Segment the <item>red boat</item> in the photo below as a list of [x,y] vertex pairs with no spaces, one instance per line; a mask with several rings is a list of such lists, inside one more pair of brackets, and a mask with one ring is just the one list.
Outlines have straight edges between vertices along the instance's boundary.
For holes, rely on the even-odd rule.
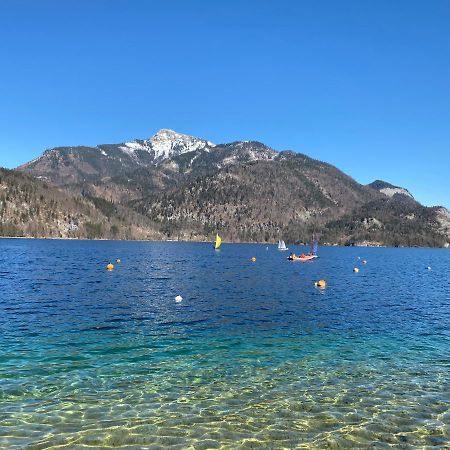
[[302,261],[310,261],[316,258],[318,258],[318,256],[314,254],[306,254],[308,255],[303,254],[298,256],[294,254],[293,254],[288,257],[288,260],[293,261],[297,261],[295,260]]
[[306,262],[318,258],[317,252],[318,246],[318,240],[313,236],[310,246],[310,250],[308,254],[303,254],[299,255],[291,254],[287,259],[291,261],[299,261]]

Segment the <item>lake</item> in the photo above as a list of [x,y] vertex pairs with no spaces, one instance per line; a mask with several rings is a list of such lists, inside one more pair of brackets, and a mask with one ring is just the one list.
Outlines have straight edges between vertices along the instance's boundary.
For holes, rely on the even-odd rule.
[[[450,249],[319,248],[319,259],[309,263],[287,261],[287,252],[279,252],[275,245],[225,244],[216,252],[209,243],[73,241],[1,239],[0,248],[0,447],[33,449],[62,448],[247,448],[412,448],[416,447],[445,448],[450,442]],[[327,289],[315,288],[314,281],[326,279]],[[116,264],[113,272],[105,269],[109,262]]]

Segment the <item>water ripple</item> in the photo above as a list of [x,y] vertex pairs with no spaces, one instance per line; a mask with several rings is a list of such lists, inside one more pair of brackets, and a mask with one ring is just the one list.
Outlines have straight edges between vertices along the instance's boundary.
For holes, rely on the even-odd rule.
[[[450,436],[450,277],[448,273],[450,254],[447,250],[323,248],[319,260],[305,265],[289,263],[273,246],[227,245],[217,254],[209,244],[0,240],[0,447],[21,449],[74,448],[265,448],[449,448]],[[314,288],[314,280],[326,278],[329,286],[323,291]],[[368,260],[357,275],[352,270],[359,256]],[[121,258],[112,273],[105,270],[106,263]],[[175,295],[183,295],[182,303],[174,302]],[[257,263],[249,263],[249,256],[257,256]]]

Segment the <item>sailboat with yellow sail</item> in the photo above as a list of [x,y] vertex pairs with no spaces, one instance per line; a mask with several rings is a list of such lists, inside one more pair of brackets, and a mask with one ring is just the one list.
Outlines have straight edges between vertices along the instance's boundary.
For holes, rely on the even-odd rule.
[[214,247],[217,251],[219,249],[222,241],[221,237],[217,234],[216,233],[216,238],[215,240]]

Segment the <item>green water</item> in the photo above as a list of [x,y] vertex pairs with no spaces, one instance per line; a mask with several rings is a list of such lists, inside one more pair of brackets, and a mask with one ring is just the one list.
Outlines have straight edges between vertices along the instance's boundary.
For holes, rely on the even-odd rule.
[[[319,260],[306,264],[291,262],[273,246],[225,245],[220,252],[213,252],[211,245],[170,243],[28,241],[2,240],[0,267],[0,446],[7,448],[193,448],[447,448],[450,444],[450,299],[449,252],[445,250],[321,248]],[[314,287],[315,279],[326,278],[329,287],[322,291]],[[106,272],[105,265],[121,257],[113,272]],[[180,304],[173,299],[179,294],[184,298]],[[358,256],[368,259],[364,266]],[[358,275],[351,270],[358,265]]]

